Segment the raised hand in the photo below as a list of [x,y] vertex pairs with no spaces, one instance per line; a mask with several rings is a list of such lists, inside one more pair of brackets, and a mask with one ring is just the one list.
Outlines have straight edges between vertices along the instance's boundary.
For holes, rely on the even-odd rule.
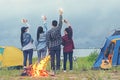
[[61,7],[59,10],[59,14],[62,15],[63,13],[63,9]]
[[69,28],[70,24],[66,19],[65,19],[64,18],[64,23],[68,25]]
[[26,24],[28,21],[27,19],[22,19],[21,22]]
[[45,21],[47,20],[47,17],[45,16],[41,16],[42,20]]
[[69,22],[65,19],[64,18],[64,23],[68,23]]

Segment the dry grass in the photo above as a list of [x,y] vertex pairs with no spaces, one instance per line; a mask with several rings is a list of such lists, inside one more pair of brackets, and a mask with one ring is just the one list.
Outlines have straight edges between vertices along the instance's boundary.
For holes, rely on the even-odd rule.
[[58,72],[57,72],[55,76],[41,77],[33,77],[27,76],[23,77],[19,75],[22,73],[22,70],[1,70],[0,73],[0,80],[120,80],[120,75],[119,77],[120,73],[120,70],[118,69],[116,70],[112,69],[110,70],[93,70],[81,71],[81,70],[70,72],[71,71],[63,72],[62,70]]
[[[87,57],[83,57],[85,58],[78,58],[76,61],[76,62],[74,62],[74,68],[72,72],[71,72],[68,70],[67,72],[63,72],[61,69],[59,72],[57,72],[55,76],[41,77],[36,77],[24,76],[26,77],[20,76],[22,72],[22,70],[9,70],[5,68],[2,68],[0,71],[0,80],[120,80],[120,67],[118,66],[119,67],[114,67],[110,70],[91,70],[91,68],[93,64],[93,62],[87,59],[91,59]],[[50,64],[48,64],[47,69],[48,71],[49,69],[48,73],[50,70]],[[33,63],[34,62],[38,59],[33,59]],[[68,67],[68,63],[67,65],[67,69],[69,69]],[[77,62],[77,65],[76,63]]]

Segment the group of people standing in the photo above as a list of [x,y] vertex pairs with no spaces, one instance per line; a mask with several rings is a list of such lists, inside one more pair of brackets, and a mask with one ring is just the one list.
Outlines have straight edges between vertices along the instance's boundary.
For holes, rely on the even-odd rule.
[[[61,49],[61,45],[63,45],[63,58],[64,56],[63,61],[64,59],[63,64],[63,69],[66,73],[66,68],[67,56],[69,56],[70,68],[71,71],[73,68],[73,55],[74,43],[72,38],[73,34],[72,28],[70,24],[67,20],[63,20],[63,15],[62,17],[63,12],[60,8],[59,13],[59,23],[57,20],[53,20],[52,23],[52,28],[49,30],[48,31],[46,20],[47,20],[46,16],[43,16],[43,24],[44,22],[43,26],[39,26],[37,30],[37,34],[35,42],[35,46],[37,51],[38,57],[38,62],[39,64],[40,60],[46,56],[47,51],[48,49],[48,52],[51,58],[51,71],[52,69],[54,73],[55,70],[60,70],[60,61]],[[29,27],[22,27],[21,30],[21,43],[23,52],[24,60],[23,64],[24,68],[26,68],[27,56],[29,56],[29,65],[32,65],[33,48],[33,41],[34,41],[31,36],[29,32]],[[65,35],[61,36],[61,31],[63,23],[63,21],[66,25],[67,23],[67,26],[64,31],[64,34]],[[27,23],[27,20],[23,20],[24,23]]]

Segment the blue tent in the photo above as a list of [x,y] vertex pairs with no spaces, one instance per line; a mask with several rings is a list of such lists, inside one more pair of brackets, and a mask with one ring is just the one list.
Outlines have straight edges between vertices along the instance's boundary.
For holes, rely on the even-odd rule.
[[[112,66],[115,66],[120,65],[120,54],[119,56],[120,52],[120,34],[119,33],[120,31],[116,31],[112,34],[114,35],[109,36],[106,41],[103,47],[100,52],[100,53],[95,62],[93,66],[93,69],[99,69],[101,64],[102,64],[102,60],[108,57],[105,56],[107,49],[108,51],[108,47],[109,47],[111,42],[114,42],[115,44],[113,50],[112,61],[111,65],[112,63]],[[109,51],[110,51],[110,50],[109,49]],[[109,54],[108,53],[108,55],[109,55]]]

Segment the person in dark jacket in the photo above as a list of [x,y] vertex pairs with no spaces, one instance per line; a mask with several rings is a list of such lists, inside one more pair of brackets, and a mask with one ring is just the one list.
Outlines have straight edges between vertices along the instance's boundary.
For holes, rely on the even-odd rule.
[[62,39],[63,51],[64,60],[63,64],[64,72],[66,72],[66,68],[67,56],[69,57],[70,69],[71,71],[73,68],[73,55],[74,43],[72,38],[73,34],[73,30],[72,30],[71,26],[68,21],[64,20],[64,23],[66,23],[68,27],[66,28],[65,28],[64,32],[64,36],[62,36]]
[[[53,72],[53,76],[54,75],[54,71],[56,70],[60,70],[60,57],[61,45],[62,41],[61,36],[62,20],[62,16],[63,12],[62,10],[59,10],[59,15],[60,13],[59,19],[59,23],[57,26],[57,21],[55,20],[52,21],[52,28],[47,32],[46,36],[47,46],[49,50],[49,52],[51,59],[51,68]],[[55,56],[56,58],[56,68],[55,65]]]

